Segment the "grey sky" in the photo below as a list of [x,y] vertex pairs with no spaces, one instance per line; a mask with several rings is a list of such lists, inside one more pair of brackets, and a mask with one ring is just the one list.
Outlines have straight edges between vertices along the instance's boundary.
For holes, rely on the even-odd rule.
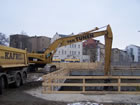
[[[0,32],[7,34],[7,35],[19,33],[24,30],[28,35],[32,36],[35,35],[39,36],[40,35],[51,37],[57,32],[63,34],[69,34],[73,32],[76,34],[80,32],[87,31],[95,27],[101,27],[105,25],[110,24],[112,28],[113,34],[114,34],[113,47],[124,48],[125,48],[126,45],[133,44],[140,46],[140,32],[137,31],[140,30],[140,0],[0,0]],[[101,41],[104,39],[100,37]]]

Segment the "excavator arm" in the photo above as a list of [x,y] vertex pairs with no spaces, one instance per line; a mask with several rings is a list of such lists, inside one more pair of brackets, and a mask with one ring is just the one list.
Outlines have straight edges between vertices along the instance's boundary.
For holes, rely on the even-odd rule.
[[104,35],[105,39],[105,64],[104,69],[105,75],[108,75],[110,70],[110,63],[111,55],[112,41],[113,37],[112,35],[112,31],[110,25],[107,25],[107,29],[106,30],[98,31],[96,31],[100,29],[96,27],[95,29],[85,32],[72,36],[61,38],[54,41],[47,49],[44,53],[45,54],[29,53],[28,52],[29,63],[34,63],[39,65],[44,64],[44,65],[52,62],[53,55],[54,55],[57,49],[57,48],[68,45],[79,42],[81,42],[81,41],[102,36]]

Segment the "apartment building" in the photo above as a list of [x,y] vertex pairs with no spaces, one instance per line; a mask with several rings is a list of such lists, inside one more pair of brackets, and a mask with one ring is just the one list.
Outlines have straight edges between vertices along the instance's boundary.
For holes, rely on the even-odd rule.
[[114,64],[118,64],[116,63],[121,64],[126,64],[130,62],[132,62],[132,57],[128,55],[130,54],[127,53],[127,51],[121,50],[117,48],[113,48],[112,51],[111,62]]
[[[56,53],[54,55],[53,59],[61,59],[61,61],[65,60],[66,59],[80,59],[80,62],[89,62],[89,56],[85,55],[83,55],[83,46],[82,42],[79,42],[69,45],[58,48],[57,49]],[[74,35],[73,34],[73,33],[69,35],[65,35],[56,33],[52,39],[51,38],[51,43],[53,43],[56,39],[66,37]]]
[[90,57],[90,62],[104,62],[104,56],[105,52],[104,54],[105,48],[104,44],[100,43],[100,41],[99,40],[91,39],[87,39],[89,40],[85,40],[83,43],[83,55],[89,55]]
[[28,39],[29,39],[29,36],[20,34],[13,34],[15,35],[10,35],[10,47],[19,48],[19,49],[23,49],[27,48],[27,49],[29,52],[32,47],[31,44]]
[[44,36],[34,36],[30,37],[26,35],[18,34],[13,34],[15,35],[10,35],[10,47],[19,48],[19,49],[23,49],[27,48],[27,51],[30,52],[41,52],[45,51],[46,47],[47,49],[50,44],[51,38]]
[[42,52],[46,50],[46,47],[47,49],[50,44],[51,38],[44,36],[33,36],[28,39],[32,46],[31,52]]
[[132,45],[130,45],[126,47],[126,50],[128,54],[132,57],[133,62],[140,62],[140,46]]

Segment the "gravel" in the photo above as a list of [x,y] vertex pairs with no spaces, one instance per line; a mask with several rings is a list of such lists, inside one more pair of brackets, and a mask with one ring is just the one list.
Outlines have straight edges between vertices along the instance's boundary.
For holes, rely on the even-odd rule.
[[65,102],[75,102],[86,101],[90,101],[98,103],[138,103],[136,104],[140,103],[140,95],[136,95],[120,94],[109,94],[99,95],[95,95],[91,94],[93,95],[77,94],[43,94],[41,93],[42,89],[42,87],[37,87],[39,88],[32,89],[25,92],[33,96],[46,100],[54,101]]

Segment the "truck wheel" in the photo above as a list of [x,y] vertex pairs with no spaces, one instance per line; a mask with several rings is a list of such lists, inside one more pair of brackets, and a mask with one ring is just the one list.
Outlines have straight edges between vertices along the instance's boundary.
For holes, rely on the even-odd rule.
[[23,74],[23,78],[22,83],[25,84],[27,79],[27,75],[24,71]]
[[3,77],[0,77],[0,94],[2,94],[5,87],[5,82]]
[[17,73],[15,79],[14,87],[17,87],[15,88],[20,87],[21,83],[21,77],[19,73]]

